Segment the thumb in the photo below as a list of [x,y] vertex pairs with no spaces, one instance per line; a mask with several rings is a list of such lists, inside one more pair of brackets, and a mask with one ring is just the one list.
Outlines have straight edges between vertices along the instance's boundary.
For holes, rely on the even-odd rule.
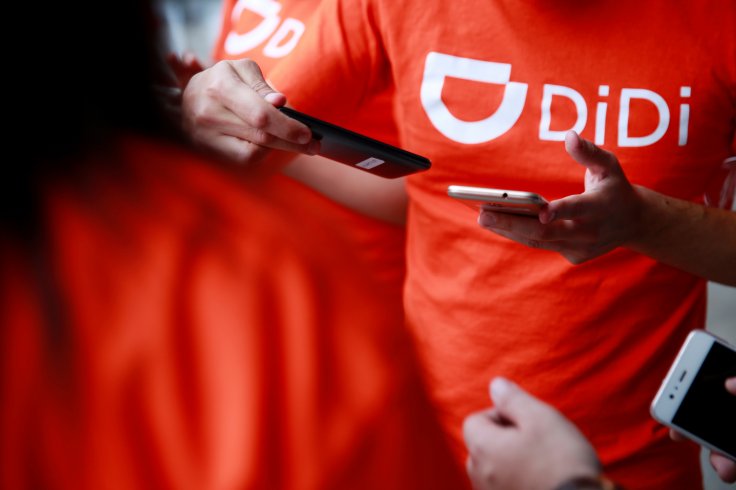
[[726,388],[731,394],[736,395],[736,377],[731,377],[726,380],[725,384]]
[[531,417],[535,417],[545,405],[545,404],[526,392],[514,383],[502,377],[497,377],[490,383],[490,388],[491,398],[498,413],[501,417],[514,425],[518,425]]
[[602,149],[591,142],[582,138],[574,131],[568,131],[565,137],[565,148],[568,154],[578,163],[586,167],[594,174],[601,176],[614,172],[620,171],[620,167],[617,158],[611,153]]
[[275,107],[279,107],[285,105],[286,101],[286,97],[281,93],[277,91],[266,81],[258,64],[251,60],[247,59],[232,61],[232,65],[238,75],[250,88]]

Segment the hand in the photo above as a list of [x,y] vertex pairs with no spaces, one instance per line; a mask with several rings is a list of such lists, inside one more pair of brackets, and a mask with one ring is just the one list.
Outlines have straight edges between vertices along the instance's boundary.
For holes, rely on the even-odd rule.
[[240,163],[254,163],[264,158],[271,148],[313,154],[318,151],[319,143],[311,140],[311,132],[308,127],[288,117],[276,109],[286,103],[285,95],[277,92],[265,81],[258,65],[250,60],[222,61],[192,77],[183,94],[182,113],[184,129],[195,143]]
[[[709,459],[712,466],[718,475],[724,482],[731,483],[736,482],[736,462],[716,452],[711,451]],[[726,390],[736,396],[736,377],[732,377],[727,379],[725,383]],[[677,432],[671,429],[670,431],[670,435],[673,440],[685,440],[686,438]]]
[[606,253],[630,240],[637,232],[643,204],[635,189],[628,181],[616,157],[612,154],[579,137],[575,132],[571,131],[566,135],[565,148],[569,155],[577,162],[586,167],[585,178],[585,190],[583,194],[569,196],[552,202],[542,210],[538,220],[485,210],[481,211],[478,221],[480,225],[495,233],[528,246],[558,252],[573,264],[578,264]]
[[593,448],[575,426],[555,409],[533,397],[506,379],[496,377],[490,385],[491,396],[495,407],[475,413],[465,419],[463,430],[468,451],[467,472],[475,488],[480,490],[501,489],[505,490],[554,488],[574,477],[597,477],[602,468]]

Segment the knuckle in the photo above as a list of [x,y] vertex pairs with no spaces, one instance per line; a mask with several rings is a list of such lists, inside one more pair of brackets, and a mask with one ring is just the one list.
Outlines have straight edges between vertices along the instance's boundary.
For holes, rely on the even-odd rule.
[[204,88],[204,95],[209,98],[217,100],[220,100],[222,94],[224,90],[224,83],[222,79],[216,78],[211,80]]
[[260,79],[256,80],[251,83],[251,88],[256,92],[260,94],[267,92],[265,93],[271,92],[271,88],[270,87],[264,80]]
[[209,105],[205,103],[199,103],[194,105],[188,113],[187,119],[189,119],[197,126],[205,126],[209,125],[213,122],[211,113]]
[[257,129],[262,130],[266,127],[269,119],[268,114],[263,108],[253,108],[248,114],[248,118],[247,122],[253,127]]
[[251,134],[249,139],[253,143],[260,145],[268,145],[273,143],[275,139],[274,136],[262,130],[254,130]]
[[229,62],[240,67],[247,70],[260,69],[257,63],[253,60],[249,58],[245,58]]

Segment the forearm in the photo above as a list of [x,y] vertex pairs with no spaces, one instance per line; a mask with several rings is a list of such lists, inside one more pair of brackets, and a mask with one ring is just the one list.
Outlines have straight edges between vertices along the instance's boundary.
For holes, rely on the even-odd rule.
[[394,224],[404,224],[406,220],[407,196],[404,187],[404,179],[387,179],[375,176],[319,156],[308,156],[300,155],[284,168],[284,173],[311,187],[327,197],[361,214]]
[[736,212],[712,208],[666,196],[645,188],[635,187],[642,203],[642,211],[639,223],[639,231],[626,246],[662,262],[707,279],[729,285],[736,285]]

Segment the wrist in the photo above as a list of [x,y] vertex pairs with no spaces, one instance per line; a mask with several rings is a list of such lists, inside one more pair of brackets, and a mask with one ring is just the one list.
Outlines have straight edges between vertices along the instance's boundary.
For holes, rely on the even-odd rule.
[[572,478],[558,486],[553,490],[623,490],[623,489],[604,476],[600,475],[595,477],[588,476],[584,476]]
[[668,222],[667,217],[667,208],[672,205],[666,197],[642,186],[634,185],[633,187],[638,202],[637,211],[633,217],[634,220],[633,231],[629,239],[624,245],[633,250],[647,254],[648,250],[655,246],[653,242],[662,237]]

